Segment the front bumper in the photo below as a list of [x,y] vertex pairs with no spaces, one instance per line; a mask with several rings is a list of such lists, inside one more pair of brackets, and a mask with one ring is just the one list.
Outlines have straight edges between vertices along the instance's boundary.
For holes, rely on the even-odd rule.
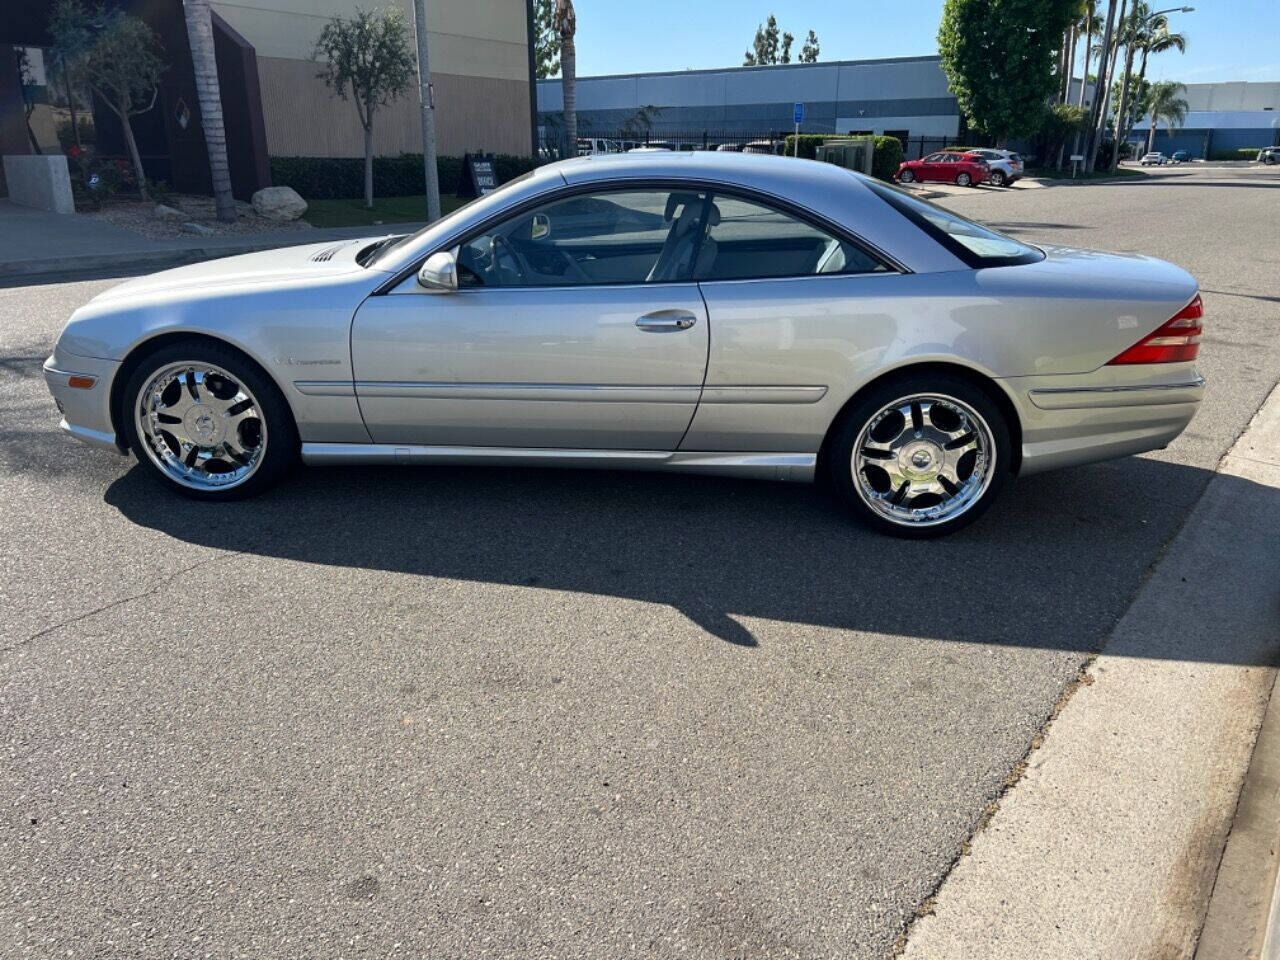
[[1017,377],[1001,381],[1017,404],[1022,428],[1022,474],[1027,474],[1140,453],[1165,447],[1188,427],[1204,395],[1205,382],[1191,364],[1133,366],[1129,368],[1107,366],[1088,375],[1064,377]]
[[55,353],[46,360],[43,369],[47,385],[63,418],[60,425],[62,429],[78,439],[91,445],[124,454],[112,422],[110,407],[111,384],[121,364],[116,361],[82,357],[58,352],[55,348]]

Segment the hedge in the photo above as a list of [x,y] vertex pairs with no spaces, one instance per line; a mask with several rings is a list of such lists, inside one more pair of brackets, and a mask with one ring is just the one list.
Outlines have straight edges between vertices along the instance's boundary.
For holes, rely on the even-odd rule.
[[1252,160],[1256,159],[1258,152],[1264,148],[1256,147],[1243,148],[1220,150],[1211,150],[1209,157],[1210,160]]
[[[872,174],[879,179],[893,180],[904,155],[901,141],[897,137],[887,136],[873,136],[874,145],[872,163]],[[824,134],[796,134],[786,136],[786,155],[810,159],[815,159],[817,147],[830,140],[846,139],[837,135]]]
[[[363,197],[364,187],[364,158],[298,157],[270,157],[272,184],[291,187],[306,199],[342,199]],[[374,196],[410,196],[424,194],[423,156],[419,154],[402,154],[398,156],[375,157],[373,161]],[[456,194],[461,177],[462,158],[441,156],[436,159],[441,194]],[[532,158],[498,154],[494,159],[499,182],[505,182],[535,167],[539,163]]]

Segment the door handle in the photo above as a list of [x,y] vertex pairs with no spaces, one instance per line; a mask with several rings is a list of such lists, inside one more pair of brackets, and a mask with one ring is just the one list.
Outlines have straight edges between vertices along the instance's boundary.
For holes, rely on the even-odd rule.
[[677,330],[687,330],[696,324],[696,315],[690,312],[682,310],[660,310],[643,315],[636,320],[636,326],[644,330],[660,331]]

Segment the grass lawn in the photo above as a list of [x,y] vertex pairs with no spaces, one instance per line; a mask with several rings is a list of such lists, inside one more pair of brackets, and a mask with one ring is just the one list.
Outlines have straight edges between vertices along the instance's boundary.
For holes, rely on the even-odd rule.
[[[408,196],[375,197],[373,209],[365,209],[362,199],[328,199],[308,200],[308,208],[303,217],[315,227],[336,227],[374,225],[377,221],[386,224],[410,221],[423,221],[427,220],[425,195]],[[441,199],[442,212],[448,214],[467,202],[469,198],[460,198],[445,194]]]
[[[1119,167],[1114,171],[1097,171],[1090,173],[1080,172],[1075,179],[1082,180],[1095,180],[1147,176],[1146,172],[1139,169]],[[1061,180],[1073,180],[1069,166],[1061,171],[1053,169],[1027,168],[1025,175],[1030,178]]]

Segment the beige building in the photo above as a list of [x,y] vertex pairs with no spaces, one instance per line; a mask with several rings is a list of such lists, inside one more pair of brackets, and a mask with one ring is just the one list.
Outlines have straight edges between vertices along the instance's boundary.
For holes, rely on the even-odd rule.
[[[525,155],[532,152],[532,96],[528,0],[428,0],[428,49],[435,97],[438,150],[441,155],[460,155],[469,150]],[[317,76],[320,68],[310,59],[317,37],[329,18],[354,14],[355,0],[213,0],[214,11],[255,50],[268,154],[275,156],[363,156],[363,136],[354,105],[335,96]],[[375,116],[375,148],[378,155],[422,151],[418,95],[416,84],[400,99]],[[413,0],[384,0],[400,7],[412,32]]]

